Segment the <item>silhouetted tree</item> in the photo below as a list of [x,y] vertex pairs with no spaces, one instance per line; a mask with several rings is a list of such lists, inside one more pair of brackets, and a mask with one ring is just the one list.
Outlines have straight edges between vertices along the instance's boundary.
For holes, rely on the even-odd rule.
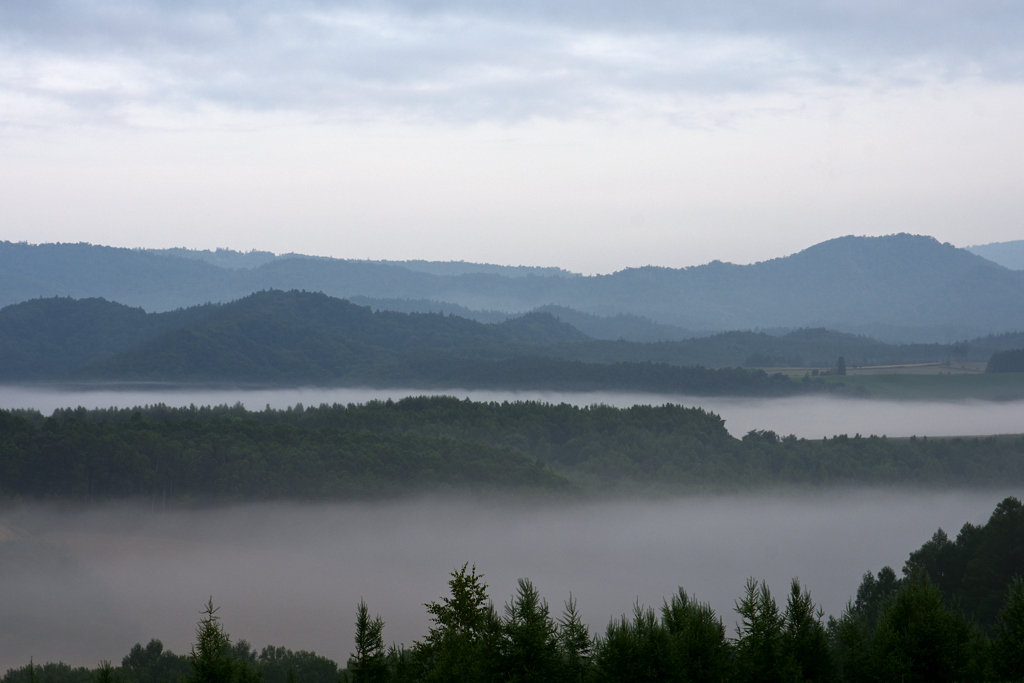
[[578,612],[575,600],[571,594],[569,598],[565,603],[565,608],[559,624],[559,638],[564,659],[564,670],[565,680],[577,683],[582,683],[590,679],[593,669],[592,661],[593,649],[593,643],[587,627],[583,622]]
[[370,617],[366,603],[361,599],[357,609],[356,631],[355,638],[355,652],[351,656],[348,665],[354,683],[381,683],[387,679],[387,668],[385,658],[385,649],[382,635],[384,623],[380,616]]
[[680,587],[670,602],[666,601],[662,608],[662,622],[673,640],[676,665],[680,670],[680,679],[697,683],[720,681],[727,677],[730,653],[725,626],[708,604],[695,601]]
[[564,681],[557,627],[550,616],[548,603],[541,598],[533,584],[527,579],[520,579],[513,599],[505,607],[504,633],[500,664],[501,676],[505,679],[524,682]]
[[742,618],[737,628],[736,656],[737,680],[764,683],[783,680],[784,668],[782,641],[784,619],[765,581],[759,583],[750,577],[747,582],[744,596],[736,604],[736,610]]
[[1013,681],[1024,680],[1024,580],[1017,576],[1010,585],[1005,604],[998,616],[996,624],[996,635],[993,645],[993,663],[995,671],[1002,680]]
[[229,636],[224,630],[216,613],[218,608],[214,607],[211,597],[202,613],[204,617],[199,622],[196,631],[196,641],[192,648],[189,658],[192,665],[192,672],[188,679],[188,683],[230,683],[234,677],[236,667],[231,656]]

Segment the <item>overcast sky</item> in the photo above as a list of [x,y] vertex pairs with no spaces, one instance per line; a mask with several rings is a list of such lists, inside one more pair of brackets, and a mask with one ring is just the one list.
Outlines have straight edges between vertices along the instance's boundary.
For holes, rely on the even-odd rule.
[[0,239],[34,242],[81,241],[122,246],[256,249],[358,258],[416,258],[559,266],[590,273],[648,264],[682,267],[718,259],[743,263],[779,256],[843,234],[924,233],[961,246],[1024,237],[1024,3],[1005,1],[710,2],[582,1],[420,2],[6,0],[0,4]]

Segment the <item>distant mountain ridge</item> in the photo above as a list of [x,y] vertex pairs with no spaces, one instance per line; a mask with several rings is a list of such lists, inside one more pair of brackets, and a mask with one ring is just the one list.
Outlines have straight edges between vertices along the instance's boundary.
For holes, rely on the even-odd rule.
[[[588,337],[547,313],[532,313],[490,325],[450,315],[377,311],[318,293],[273,290],[256,293],[230,303],[156,314],[101,300],[39,299],[0,309],[0,381],[160,382],[274,386],[398,386],[405,387],[646,391],[689,394],[786,395],[816,391],[845,392],[847,387],[810,381],[794,382],[783,376],[741,369],[711,369],[644,362],[589,363],[546,353],[546,349],[585,341]],[[37,345],[56,333],[66,340],[64,346]],[[104,327],[121,334],[103,338]]]
[[966,250],[1012,270],[1024,271],[1024,240],[1014,240],[1016,241],[1000,242],[966,247]]
[[157,312],[208,302],[231,301],[265,289],[321,291],[332,296],[424,300],[449,303],[473,310],[521,313],[549,305],[599,317],[632,316],[675,329],[709,331],[766,328],[822,327],[894,341],[949,341],[1024,329],[1024,272],[1012,271],[971,253],[928,237],[901,234],[882,237],[843,237],[818,244],[793,255],[745,266],[717,262],[681,269],[653,267],[631,268],[607,275],[506,276],[493,272],[438,274],[391,263],[283,256],[251,268],[227,268],[203,260],[137,250],[65,244],[29,245],[0,242],[0,306],[43,296],[102,297]]
[[487,324],[449,314],[378,311],[319,293],[272,290],[257,293],[228,304],[210,304],[163,313],[152,313],[101,299],[36,299],[0,309],[0,382],[101,381],[271,384],[276,385],[322,384],[575,389],[623,388],[673,391],[757,393],[795,391],[794,386],[760,386],[769,376],[730,368],[810,367],[828,370],[842,355],[849,366],[989,359],[993,352],[1024,346],[1024,333],[1011,333],[950,345],[932,344],[890,345],[865,337],[821,329],[802,329],[781,335],[736,331],[672,342],[644,343],[593,339],[549,312],[535,312]]

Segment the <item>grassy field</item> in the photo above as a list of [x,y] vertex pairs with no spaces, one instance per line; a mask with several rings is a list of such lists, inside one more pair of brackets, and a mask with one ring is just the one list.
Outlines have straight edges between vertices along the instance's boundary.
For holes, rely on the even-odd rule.
[[825,381],[842,383],[853,386],[863,386],[869,393],[871,398],[909,400],[959,400],[970,399],[1004,401],[1024,399],[1024,373],[1010,373],[988,374],[981,373],[947,374],[871,374],[824,377]]

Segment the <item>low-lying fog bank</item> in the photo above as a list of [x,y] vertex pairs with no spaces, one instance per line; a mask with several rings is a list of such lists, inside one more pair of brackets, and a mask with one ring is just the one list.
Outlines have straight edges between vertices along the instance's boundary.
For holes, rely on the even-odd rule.
[[765,579],[783,601],[790,579],[796,575],[828,613],[838,615],[866,572],[887,565],[897,568],[941,526],[953,537],[964,522],[984,523],[999,500],[1022,491],[930,493],[870,490],[795,496],[730,496],[547,506],[431,500],[400,503],[307,505],[269,504],[167,512],[124,506],[71,509],[26,505],[0,514],[0,671],[35,660],[94,665],[102,659],[119,661],[134,643],[159,637],[174,652],[188,652],[202,603],[212,596],[232,638],[316,651],[343,663],[351,650],[355,607],[361,597],[386,620],[385,640],[408,643],[426,633],[428,622],[423,603],[446,595],[448,572],[468,560],[485,574],[492,598],[499,608],[511,597],[517,577],[532,578],[557,615],[571,590],[592,629],[602,632],[609,618],[631,610],[634,601],[657,606],[681,585],[724,615],[731,634],[736,617],[731,609],[748,576]]
[[828,396],[803,396],[783,398],[696,397],[639,393],[583,392],[521,392],[453,389],[449,390],[352,388],[242,389],[153,388],[137,389],[61,389],[36,386],[0,386],[0,409],[34,408],[48,415],[58,408],[82,406],[88,408],[129,407],[160,403],[173,406],[234,404],[240,402],[253,411],[268,406],[279,410],[300,403],[305,405],[362,403],[375,399],[396,399],[420,395],[449,395],[481,401],[535,400],[584,406],[599,403],[622,407],[636,405],[674,403],[689,406],[700,406],[723,417],[730,434],[739,437],[751,430],[772,430],[779,434],[814,439],[842,434],[885,435],[892,437],[923,436],[974,436],[1024,433],[1024,401],[1006,402],[965,401],[959,402],[924,402],[851,399]]

